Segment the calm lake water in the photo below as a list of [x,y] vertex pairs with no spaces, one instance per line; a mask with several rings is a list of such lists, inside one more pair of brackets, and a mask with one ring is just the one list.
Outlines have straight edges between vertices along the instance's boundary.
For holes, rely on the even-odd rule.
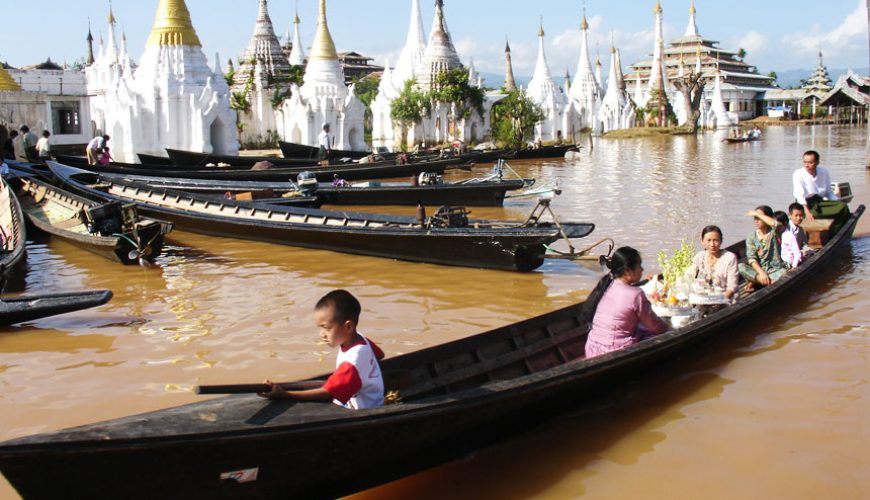
[[[360,328],[392,356],[432,346],[582,301],[598,279],[598,272],[574,263],[554,261],[526,274],[410,263],[174,232],[157,268],[123,267],[60,242],[31,235],[27,292],[111,288],[116,297],[106,306],[0,330],[0,440],[197,401],[189,389],[196,384],[254,382],[267,378],[290,380],[330,371],[336,354],[321,344],[310,312],[316,299],[333,288],[348,288],[363,302]],[[655,370],[621,390],[479,453],[358,495],[362,498],[439,498],[445,496],[519,498],[609,497],[703,498],[858,498],[870,492],[870,388],[867,368],[870,355],[870,238],[857,238],[841,260],[801,290],[729,334]],[[870,199],[870,175],[863,165],[866,129],[819,127],[768,127],[762,142],[733,145],[722,143],[723,133],[631,140],[597,140],[593,151],[584,148],[582,159],[511,163],[520,174],[564,189],[552,206],[562,220],[595,221],[598,229],[578,247],[606,236],[641,250],[648,271],[656,270],[655,252],[674,249],[683,237],[696,241],[703,225],[720,224],[727,244],[746,237],[754,225],[742,214],[763,202],[784,210],[791,200],[791,174],[806,149],[818,149],[834,180],[851,182],[856,206]],[[535,203],[515,201],[502,208],[472,208],[475,217],[524,219]],[[14,490],[0,478],[0,498],[16,498]],[[414,207],[389,207],[382,211],[413,215]],[[863,220],[857,232],[867,235],[870,221]]]

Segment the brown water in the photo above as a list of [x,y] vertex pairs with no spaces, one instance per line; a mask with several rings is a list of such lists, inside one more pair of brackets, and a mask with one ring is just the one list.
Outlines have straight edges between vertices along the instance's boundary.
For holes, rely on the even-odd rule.
[[[57,241],[37,240],[30,245],[27,292],[111,288],[116,296],[107,306],[9,328],[0,332],[0,440],[199,400],[188,389],[200,383],[255,382],[265,378],[292,379],[330,371],[335,354],[318,342],[310,310],[319,296],[336,287],[348,288],[360,298],[364,308],[360,328],[383,346],[388,356],[418,350],[581,301],[597,280],[596,272],[569,262],[549,262],[536,272],[526,274],[436,266],[176,233],[157,269],[125,268]],[[843,259],[800,291],[724,338],[699,348],[577,414],[566,415],[482,452],[360,495],[364,498],[444,497],[561,498],[567,497],[770,498],[857,498],[870,492],[870,392],[869,379],[870,238],[857,239]],[[599,142],[581,160],[513,163],[515,170],[544,184],[560,181],[564,193],[553,204],[561,219],[594,221],[598,226],[590,241],[608,235],[642,250],[647,270],[655,270],[655,251],[674,248],[682,237],[694,238],[703,226],[714,222],[724,229],[726,243],[741,239],[753,229],[744,212],[763,202],[784,209],[791,200],[791,174],[805,149],[817,148],[835,180],[851,182],[856,205],[870,200],[870,176],[862,165],[867,130],[829,127],[766,129],[763,142],[733,145],[721,143],[724,134]],[[510,201],[504,209],[473,209],[474,216],[522,219],[534,203]],[[14,491],[0,479],[0,497],[15,497]],[[388,212],[413,214],[413,207],[389,208]],[[870,223],[864,219],[857,232],[867,233]]]

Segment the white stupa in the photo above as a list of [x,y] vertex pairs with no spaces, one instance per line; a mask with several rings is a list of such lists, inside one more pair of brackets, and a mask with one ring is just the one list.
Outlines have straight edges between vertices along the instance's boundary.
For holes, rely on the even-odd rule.
[[164,148],[169,148],[234,155],[238,150],[236,115],[229,105],[229,89],[218,64],[213,71],[208,65],[184,0],[160,0],[153,27],[137,69],[126,69],[114,40],[114,16],[110,14],[108,47],[100,51],[100,58],[86,71],[94,134],[110,134],[110,151],[117,161],[133,162],[137,160],[135,153],[165,154]]
[[334,42],[328,28],[325,0],[320,0],[317,26],[304,76],[304,83],[300,88],[293,84],[291,97],[285,101],[279,111],[279,132],[286,141],[313,146],[318,145],[318,137],[324,124],[329,124],[331,128],[330,133],[334,138],[334,148],[348,150],[367,150],[364,140],[364,105],[345,84],[343,71],[339,61]]
[[611,47],[611,63],[607,85],[607,89],[599,111],[599,118],[602,128],[602,132],[606,132],[633,127],[636,115],[636,109],[623,88],[620,88],[622,73],[617,48]]
[[578,68],[569,90],[569,101],[563,115],[563,130],[572,136],[584,128],[589,128],[596,132],[600,130],[600,123],[598,123],[598,110],[600,106],[601,90],[597,82],[588,53],[588,30],[589,26],[584,11],[581,27],[581,43]]
[[537,124],[535,128],[535,140],[548,141],[555,140],[563,124],[562,116],[567,102],[567,97],[563,91],[552,78],[545,51],[545,32],[542,24],[538,32],[539,42],[538,56],[534,74],[528,85],[526,92],[527,97],[540,106],[545,115],[545,119]]

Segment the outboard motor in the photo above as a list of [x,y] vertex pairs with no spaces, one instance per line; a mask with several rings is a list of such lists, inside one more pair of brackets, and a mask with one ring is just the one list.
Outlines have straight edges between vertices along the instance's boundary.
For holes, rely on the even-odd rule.
[[123,232],[124,218],[122,203],[118,201],[112,201],[101,205],[90,207],[85,209],[85,216],[89,232],[93,234],[99,234],[103,236],[109,236]]
[[418,183],[420,186],[427,185],[438,185],[443,182],[443,178],[436,173],[428,172],[423,172],[419,174]]
[[309,171],[305,171],[298,174],[296,184],[301,192],[306,195],[310,195],[317,191],[318,187],[318,182],[315,173]]

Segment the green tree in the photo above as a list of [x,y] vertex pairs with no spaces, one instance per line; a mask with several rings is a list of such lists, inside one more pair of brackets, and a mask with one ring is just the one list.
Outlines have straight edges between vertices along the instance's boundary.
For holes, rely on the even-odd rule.
[[525,95],[524,91],[514,90],[509,92],[507,97],[493,107],[493,134],[496,140],[511,147],[520,148],[531,135],[536,124],[544,120],[546,116],[541,108]]
[[377,96],[380,84],[381,78],[375,75],[370,75],[360,80],[354,80],[354,92],[356,96],[365,105],[364,120],[364,131],[366,136],[370,136],[373,129],[373,115],[371,109],[371,103]]
[[770,71],[767,76],[771,78],[772,78],[772,84],[774,85],[778,85],[778,74],[774,71]]
[[424,111],[431,110],[431,104],[426,94],[415,90],[416,81],[413,79],[406,81],[403,89],[399,96],[393,101],[391,111],[391,117],[394,122],[404,126],[409,126],[419,121]]
[[468,79],[468,72],[462,68],[456,68],[447,71],[443,71],[437,74],[433,82],[432,89],[428,96],[432,102],[450,103],[455,105],[457,110],[457,118],[468,118],[475,109],[482,116],[484,112],[483,106],[485,95],[483,89],[470,85]]
[[747,54],[747,51],[743,48],[739,48],[738,52],[737,53],[738,59],[739,57],[742,62],[744,60]]

